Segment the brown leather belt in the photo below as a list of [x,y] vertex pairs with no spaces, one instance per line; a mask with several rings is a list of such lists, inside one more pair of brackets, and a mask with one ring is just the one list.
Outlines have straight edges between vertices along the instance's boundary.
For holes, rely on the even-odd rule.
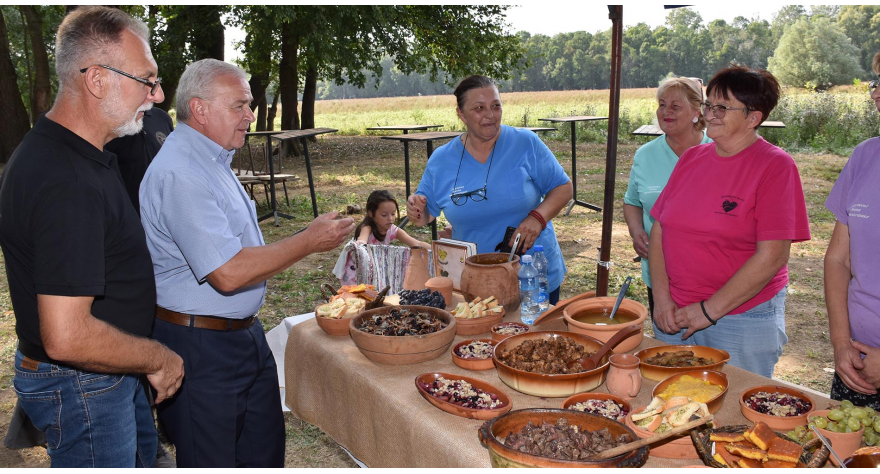
[[182,326],[221,331],[239,330],[247,328],[254,324],[256,320],[256,315],[251,316],[243,319],[231,319],[209,316],[189,315],[173,311],[157,306],[156,311],[157,318],[170,323]]

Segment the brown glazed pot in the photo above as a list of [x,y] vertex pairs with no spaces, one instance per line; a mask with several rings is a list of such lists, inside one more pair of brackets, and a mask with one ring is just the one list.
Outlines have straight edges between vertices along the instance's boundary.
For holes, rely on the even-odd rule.
[[648,458],[648,447],[643,447],[634,451],[605,460],[594,461],[584,460],[563,460],[524,453],[506,446],[497,438],[506,436],[511,432],[519,432],[529,421],[538,426],[545,421],[554,425],[559,418],[567,418],[571,424],[590,431],[596,431],[606,427],[615,437],[627,432],[635,442],[637,438],[633,430],[619,422],[596,415],[576,411],[553,409],[530,408],[512,411],[484,423],[479,430],[478,434],[483,445],[488,448],[492,467],[553,468],[581,467],[608,468],[618,467],[627,468],[637,468],[643,466]]
[[486,253],[472,256],[466,259],[460,282],[462,293],[466,301],[471,301],[477,297],[486,298],[494,296],[507,312],[516,311],[520,306],[520,302],[518,282],[518,273],[520,266],[519,256],[515,255],[512,260],[508,262],[509,255],[504,253]]
[[[617,332],[629,325],[636,324],[642,326],[648,315],[648,311],[646,307],[637,301],[625,298],[618,309],[618,314],[626,316],[632,320],[619,324],[600,325],[583,323],[574,319],[578,314],[592,310],[599,310],[606,309],[610,313],[616,301],[616,297],[593,297],[574,302],[565,307],[563,311],[564,318],[568,326],[568,330],[575,333],[586,334],[603,342],[607,342]],[[613,349],[613,353],[617,354],[630,352],[640,345],[643,339],[643,330],[629,337],[620,343]]]

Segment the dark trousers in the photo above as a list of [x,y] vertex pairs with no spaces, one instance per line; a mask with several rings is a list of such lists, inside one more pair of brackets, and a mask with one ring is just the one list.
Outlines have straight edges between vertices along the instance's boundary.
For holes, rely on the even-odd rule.
[[184,358],[185,376],[182,386],[173,398],[158,405],[158,413],[175,447],[178,467],[284,467],[285,433],[275,361],[266,341],[262,326],[258,321],[248,328],[235,331],[219,331],[179,326],[156,318],[153,337]]

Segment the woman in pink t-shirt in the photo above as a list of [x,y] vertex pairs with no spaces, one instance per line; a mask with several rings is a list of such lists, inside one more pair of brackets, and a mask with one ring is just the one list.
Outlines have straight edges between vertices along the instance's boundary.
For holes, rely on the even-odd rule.
[[724,349],[731,354],[730,364],[770,377],[787,340],[784,321],[785,288],[788,282],[787,264],[791,243],[810,239],[809,225],[800,177],[794,160],[781,149],[767,142],[757,134],[757,129],[777,104],[780,91],[779,84],[769,72],[741,67],[730,67],[720,71],[709,81],[702,110],[708,124],[707,134],[715,142],[691,148],[682,155],[650,214],[656,219],[650,236],[649,257],[655,304],[654,321],[658,338],[671,343],[699,344]]
[[[830,336],[834,351],[835,375],[831,389],[831,398],[837,400],[849,400],[859,406],[869,406],[880,411],[880,323],[880,254],[877,250],[877,237],[880,233],[880,216],[876,210],[880,207],[880,195],[877,191],[877,184],[880,179],[880,138],[874,137],[856,146],[824,205],[836,216],[836,223],[824,260],[825,297],[829,320]],[[880,79],[869,83],[870,96],[880,112]],[[880,75],[880,52],[873,59],[873,71]]]

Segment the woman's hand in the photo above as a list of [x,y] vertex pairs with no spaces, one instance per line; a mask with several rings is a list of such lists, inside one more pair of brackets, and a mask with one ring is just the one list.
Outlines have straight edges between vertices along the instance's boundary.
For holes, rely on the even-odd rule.
[[[675,311],[674,318],[675,322],[679,328],[688,328],[682,337],[683,341],[697,331],[712,325],[702,312],[699,303],[695,303],[679,309]],[[715,320],[719,319],[716,316]]]
[[876,389],[862,377],[859,371],[865,368],[865,364],[860,355],[859,350],[854,347],[850,341],[848,341],[838,344],[833,344],[834,353],[835,369],[837,374],[848,387],[860,393],[872,395],[877,393]]
[[861,362],[861,368],[853,364],[857,372],[865,382],[874,388],[873,392],[867,392],[873,395],[877,393],[877,388],[880,388],[880,348],[872,347],[857,341],[852,340],[851,347],[860,353],[867,354],[863,360],[858,353],[854,356]]
[[639,257],[643,259],[648,259],[649,237],[643,225],[642,217],[644,208],[629,204],[624,204],[623,208],[625,220],[631,237],[633,241],[633,247]]
[[519,244],[523,252],[529,250],[535,242],[543,229],[541,223],[535,218],[529,215],[521,222],[508,243],[508,245],[512,247],[516,238],[516,234],[521,234],[521,236]]
[[649,235],[643,230],[639,230],[641,231],[637,231],[632,235],[633,247],[639,257],[643,259],[648,259]]
[[427,203],[427,198],[422,195],[413,194],[407,198],[407,217],[415,226],[423,226],[430,222],[428,213],[426,209]]
[[674,315],[678,308],[674,301],[669,296],[665,297],[658,295],[655,291],[654,300],[654,307],[653,318],[656,325],[661,331],[667,334],[677,334],[681,329],[675,321]]

